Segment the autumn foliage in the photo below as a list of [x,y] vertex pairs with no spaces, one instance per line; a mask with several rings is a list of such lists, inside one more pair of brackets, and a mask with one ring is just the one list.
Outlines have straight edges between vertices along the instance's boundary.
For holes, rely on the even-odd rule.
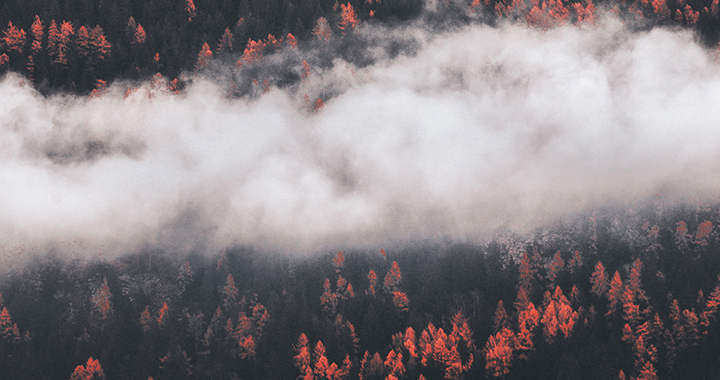
[[0,334],[3,340],[11,342],[17,342],[20,338],[20,332],[16,324],[12,322],[11,317],[6,307],[3,307],[2,311],[0,311]]
[[360,21],[355,10],[351,4],[347,3],[348,4],[341,4],[341,20],[340,20],[337,28],[344,32],[357,28],[360,23]]
[[[106,81],[147,79],[158,72],[169,78],[176,78],[183,72],[204,70],[212,59],[231,57],[239,66],[260,61],[285,48],[294,49],[305,40],[321,41],[326,44],[309,44],[314,48],[333,46],[329,41],[335,36],[347,43],[363,23],[396,23],[421,17],[424,2],[412,1],[391,2],[374,0],[351,2],[308,3],[249,1],[241,3],[228,1],[206,2],[195,4],[194,0],[153,2],[139,7],[128,2],[75,2],[69,5],[48,0],[9,2],[0,37],[0,71],[12,70],[27,76],[37,86],[47,91],[51,88],[90,93],[97,79]],[[697,30],[709,46],[716,44],[720,22],[718,0],[699,2],[656,0],[631,1],[623,0],[594,2],[590,0],[464,0],[440,2],[431,8],[435,17],[447,17],[445,22],[498,24],[505,22],[515,22],[543,30],[573,25],[583,28],[594,23],[600,8],[629,19],[638,19],[649,25],[676,25]],[[698,235],[688,235],[690,243],[702,245],[705,230],[716,225],[718,221],[704,220]],[[328,100],[325,96],[313,96],[307,104],[316,111]],[[230,97],[245,94],[242,84],[235,81]],[[269,78],[271,86],[288,79]],[[263,78],[253,78],[262,84]]]
[[90,357],[85,365],[78,365],[70,377],[70,380],[105,380],[105,375],[99,361]]
[[98,314],[100,320],[105,319],[113,313],[113,307],[111,301],[112,295],[108,286],[107,279],[105,278],[102,284],[100,284],[93,294],[91,301],[95,308],[95,310]]
[[199,53],[198,52],[198,57],[195,66],[196,69],[203,69],[207,67],[212,56],[212,52],[208,44],[204,43]]
[[295,347],[296,356],[295,357],[295,363],[300,372],[298,379],[307,380],[344,380],[348,379],[352,365],[348,354],[341,364],[330,363],[327,358],[325,345],[319,340],[312,349],[309,340],[305,334],[301,334]]
[[10,21],[7,28],[3,33],[4,35],[2,41],[6,48],[8,53],[22,53],[26,42],[26,34],[24,30],[13,25]]
[[331,36],[331,30],[329,25],[327,21],[324,17],[319,17],[312,31],[312,35],[319,40],[323,40],[328,41]]
[[[720,264],[714,252],[720,246],[713,229],[720,219],[720,212],[703,211],[703,215],[681,226],[676,218],[649,221],[618,218],[612,223],[583,224],[584,240],[568,234],[566,241],[530,239],[520,243],[500,239],[484,247],[451,246],[432,253],[391,251],[381,256],[375,246],[366,252],[336,250],[310,258],[267,257],[240,249],[229,249],[211,258],[159,258],[146,254],[92,267],[64,267],[59,262],[0,280],[0,364],[9,379],[52,378],[45,366],[66,379],[96,379],[113,376],[146,379],[238,378],[357,379],[394,379],[571,378],[650,379],[673,378],[711,378],[719,348]],[[620,239],[609,233],[610,228],[626,231]],[[57,313],[44,312],[44,304],[56,305]],[[47,342],[57,342],[68,350],[59,350]],[[38,360],[55,359],[40,366]],[[156,80],[168,87],[161,75]],[[598,239],[591,238],[596,227]]]

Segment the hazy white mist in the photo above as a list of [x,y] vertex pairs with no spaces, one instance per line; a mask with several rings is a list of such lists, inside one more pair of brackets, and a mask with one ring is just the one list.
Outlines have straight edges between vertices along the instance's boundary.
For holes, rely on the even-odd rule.
[[[344,61],[325,71],[315,69],[310,82],[250,99],[227,99],[224,86],[198,78],[181,96],[156,94],[149,100],[141,90],[124,100],[120,84],[99,100],[68,96],[42,97],[14,74],[0,80],[0,250],[13,257],[52,249],[82,255],[114,255],[147,245],[180,252],[217,250],[237,243],[296,252],[409,242],[418,239],[476,240],[500,226],[521,229],[607,201],[634,201],[659,191],[714,197],[720,188],[720,68],[719,59],[695,42],[690,32],[662,29],[630,34],[618,20],[603,20],[592,26],[570,26],[547,31],[529,29],[523,25],[477,26],[432,37],[412,28],[403,32],[422,36],[418,52],[352,71]],[[307,112],[302,105],[304,92],[322,96],[324,90],[333,94],[318,113]]]

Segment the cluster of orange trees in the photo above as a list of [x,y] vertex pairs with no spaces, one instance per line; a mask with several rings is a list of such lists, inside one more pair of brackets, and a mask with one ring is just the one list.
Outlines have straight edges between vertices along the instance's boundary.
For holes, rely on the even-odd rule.
[[[0,72],[13,71],[23,74],[45,93],[61,89],[73,92],[88,93],[102,84],[120,79],[131,80],[146,79],[158,73],[170,78],[179,78],[181,73],[205,69],[212,60],[219,60],[224,66],[234,62],[238,68],[250,66],[284,47],[295,47],[300,43],[317,48],[318,43],[349,36],[363,23],[393,21],[426,17],[432,20],[443,19],[442,25],[454,25],[480,21],[494,23],[504,20],[512,20],[543,29],[574,23],[581,24],[593,23],[600,8],[604,8],[626,19],[642,20],[639,25],[682,25],[697,29],[705,42],[712,45],[717,42],[720,29],[717,0],[688,1],[684,0],[625,0],[594,3],[590,0],[477,0],[443,1],[433,15],[421,12],[422,2],[418,0],[390,1],[366,0],[308,0],[294,4],[291,0],[216,2],[189,0],[148,4],[135,0],[112,0],[61,5],[55,0],[37,0],[32,2],[5,2],[0,13]],[[349,61],[360,58],[357,64],[368,64],[362,54],[344,55],[340,45],[334,52]]]
[[218,378],[379,379],[548,379],[552,378],[627,379],[712,378],[720,369],[720,326],[717,322],[720,302],[719,206],[701,205],[624,211],[605,209],[520,236],[505,233],[484,244],[429,243],[389,249],[355,250],[302,257],[243,248],[229,249],[217,256],[192,255],[180,258],[169,252],[150,250],[132,253],[111,262],[77,262],[48,256],[0,277],[0,367],[13,379],[193,379]]

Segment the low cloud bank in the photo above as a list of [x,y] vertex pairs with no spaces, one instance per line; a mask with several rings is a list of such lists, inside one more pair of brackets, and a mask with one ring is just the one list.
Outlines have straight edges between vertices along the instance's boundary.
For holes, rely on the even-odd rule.
[[[93,99],[70,96],[42,97],[15,75],[7,75],[0,83],[0,250],[7,261],[35,252],[54,251],[78,255],[111,256],[150,246],[179,252],[214,251],[236,244],[297,252],[444,239],[477,241],[499,227],[521,230],[606,202],[632,202],[660,192],[682,196],[715,198],[720,188],[720,66],[716,57],[696,43],[690,32],[662,29],[629,33],[618,20],[604,19],[591,26],[570,26],[544,31],[511,24],[498,27],[476,26],[417,40],[417,51],[357,68],[338,60],[332,68],[314,71],[309,81],[250,98],[228,99],[226,86],[198,78],[180,95],[157,94],[149,99],[142,90],[125,98],[119,84],[102,97]],[[309,112],[303,104],[304,92],[320,97],[332,93],[318,112]],[[408,29],[402,33],[425,33]]]

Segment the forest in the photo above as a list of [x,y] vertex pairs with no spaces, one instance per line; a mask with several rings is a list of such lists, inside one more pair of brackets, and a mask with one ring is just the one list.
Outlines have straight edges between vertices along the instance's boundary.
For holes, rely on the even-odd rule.
[[[436,30],[446,30],[474,23],[496,25],[505,21],[522,22],[532,27],[545,29],[566,24],[592,23],[600,11],[618,14],[639,30],[657,26],[673,26],[695,30],[707,46],[714,47],[720,37],[720,18],[717,0],[616,0],[595,3],[591,0],[570,1],[550,0],[533,0],[529,3],[521,0],[443,0],[430,12],[421,0],[351,0],[342,4],[335,0],[150,0],[6,0],[0,7],[0,73],[11,71],[23,74],[44,94],[67,92],[85,94],[100,93],[113,81],[145,81],[158,74],[172,83],[172,91],[178,91],[193,79],[188,73],[201,71],[213,60],[236,65],[236,71],[250,70],[261,62],[263,55],[286,49],[316,46],[334,40],[333,44],[353,43],[353,31],[362,24],[397,26],[419,21]],[[286,86],[302,80],[297,74],[274,79],[253,78],[265,82],[264,86]],[[370,63],[346,53],[344,59],[361,67]],[[234,96],[244,95],[248,92],[241,89],[234,92]],[[332,54],[342,54],[341,48]]]
[[[563,379],[717,379],[720,375],[720,204],[716,199],[649,196],[661,187],[713,188],[716,132],[704,128],[714,111],[715,50],[720,39],[719,0],[436,0],[149,0],[0,0],[0,176],[0,379],[62,380],[302,379],[306,380]],[[425,50],[404,79],[397,67],[421,50],[425,36],[480,25],[500,29],[508,23],[539,32],[528,37],[511,28],[507,40],[520,36],[496,61],[491,42],[477,70],[446,51],[494,35],[486,32],[444,39],[448,64]],[[523,215],[526,207],[543,215],[528,232],[507,228],[485,229],[487,219]],[[546,33],[554,28],[589,29],[609,14],[625,26],[576,37]],[[575,94],[575,61],[602,80]],[[605,50],[574,41],[616,41],[626,30],[642,32]],[[299,249],[302,242],[350,236],[354,241],[333,240],[333,249]],[[480,240],[450,236],[456,225],[475,227]],[[351,110],[378,125],[339,125]],[[557,37],[571,41],[558,50],[571,64],[550,63]],[[540,61],[509,53],[539,43]],[[669,46],[690,45],[679,58],[667,53],[662,39],[670,36]],[[343,92],[348,94],[325,120],[322,115]],[[507,140],[509,148],[493,150],[483,142]],[[685,147],[684,156],[669,151],[666,139]],[[282,250],[266,241],[299,244]],[[397,58],[396,66],[383,73],[383,64]],[[382,92],[384,82],[404,88]],[[473,213],[454,215],[458,204]],[[93,255],[67,254],[87,248]],[[458,170],[475,165],[486,171]],[[202,87],[207,78],[218,86]],[[362,103],[375,95],[379,103]]]
[[296,256],[239,246],[208,256],[193,254],[182,256],[158,250],[142,250],[111,260],[68,260],[49,253],[3,275],[0,281],[0,363],[4,377],[15,379],[310,379],[625,379],[716,378],[720,367],[720,324],[717,320],[720,301],[720,208],[706,203],[667,206],[660,198],[639,206],[594,208],[575,218],[559,220],[525,235],[501,232],[484,244],[418,243],[392,249],[374,248]]

